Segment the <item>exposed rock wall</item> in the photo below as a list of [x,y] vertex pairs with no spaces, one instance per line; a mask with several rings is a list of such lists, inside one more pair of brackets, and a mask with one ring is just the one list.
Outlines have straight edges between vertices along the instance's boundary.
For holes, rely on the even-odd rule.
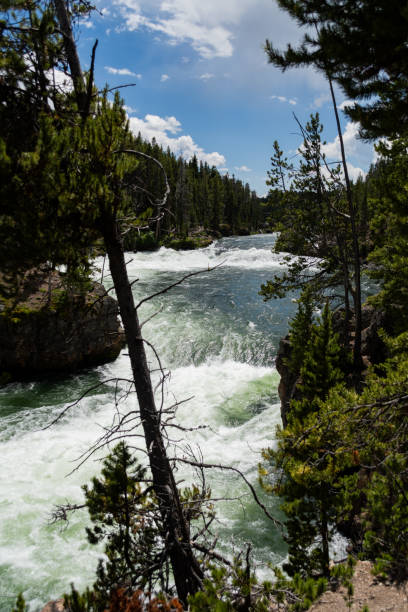
[[44,294],[31,295],[29,299],[12,310],[5,308],[0,313],[0,373],[4,380],[14,380],[34,378],[51,373],[64,372],[71,372],[79,368],[97,365],[114,360],[124,345],[124,335],[118,317],[118,306],[116,300],[107,295],[102,285],[95,283],[91,291],[84,296],[53,291],[51,303],[44,304]]

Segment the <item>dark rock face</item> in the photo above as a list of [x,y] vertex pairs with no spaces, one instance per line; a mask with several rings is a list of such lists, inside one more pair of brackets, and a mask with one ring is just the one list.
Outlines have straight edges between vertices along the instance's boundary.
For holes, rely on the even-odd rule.
[[278,388],[278,391],[281,402],[281,417],[283,426],[286,427],[287,423],[287,416],[289,409],[290,402],[294,397],[298,376],[293,374],[289,369],[286,364],[291,352],[291,348],[288,335],[280,340],[275,365],[277,370],[280,375],[280,380]]
[[0,373],[6,379],[17,380],[35,378],[50,373],[71,372],[79,368],[98,365],[114,360],[124,345],[124,334],[118,319],[118,306],[116,301],[105,293],[103,286],[95,283],[91,292],[83,296],[79,295],[67,296],[59,303],[44,307],[34,303],[24,304],[10,313],[4,310],[0,313]]
[[[380,329],[389,329],[389,325],[383,312],[375,310],[372,306],[364,305],[362,311],[362,320],[363,324],[362,337],[362,358],[365,368],[380,363],[386,359],[386,348],[378,333]],[[278,389],[279,395],[281,402],[281,415],[283,426],[287,426],[287,417],[291,399],[300,399],[297,395],[297,388],[296,384],[299,377],[290,372],[286,364],[291,350],[288,335],[280,340],[279,348],[276,359],[276,368],[281,377]],[[333,326],[335,330],[340,327],[340,318],[341,312],[339,312],[338,320],[333,316]]]

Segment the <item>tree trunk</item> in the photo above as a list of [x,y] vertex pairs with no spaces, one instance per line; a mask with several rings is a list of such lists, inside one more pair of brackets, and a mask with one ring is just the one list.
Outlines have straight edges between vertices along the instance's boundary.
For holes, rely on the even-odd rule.
[[104,239],[123,324],[125,331],[133,376],[146,443],[153,480],[153,485],[158,502],[166,533],[167,544],[178,596],[181,601],[186,604],[188,595],[193,594],[202,587],[202,571],[193,553],[190,540],[189,526],[185,519],[173,474],[166,451],[161,431],[160,417],[156,408],[151,380],[140,326],[127,273],[122,245],[115,221],[111,220],[104,226]]
[[65,51],[71,73],[71,77],[73,84],[77,103],[79,111],[83,115],[86,111],[87,101],[87,97],[84,79],[74,38],[69,14],[64,0],[53,0],[58,20],[63,37]]
[[353,366],[355,381],[355,386],[358,391],[360,385],[360,376],[362,368],[361,349],[362,319],[361,296],[360,259],[358,233],[355,210],[352,195],[345,154],[344,144],[336,101],[331,78],[327,74],[334,109],[341,151],[341,156],[345,179],[348,206],[352,235],[353,261],[355,289],[353,294],[354,304],[355,328],[355,334],[353,354]]
[[329,545],[329,539],[328,522],[327,515],[325,507],[325,502],[321,500],[320,517],[320,534],[322,542],[322,570],[325,577],[330,578],[330,568]]

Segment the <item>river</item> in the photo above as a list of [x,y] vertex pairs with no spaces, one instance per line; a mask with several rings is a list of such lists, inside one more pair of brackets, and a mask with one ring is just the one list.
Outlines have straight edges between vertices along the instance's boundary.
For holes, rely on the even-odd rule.
[[[274,363],[279,340],[287,331],[288,321],[296,309],[291,297],[265,303],[258,294],[259,286],[283,267],[282,258],[272,252],[273,235],[225,238],[204,249],[188,252],[176,252],[163,248],[153,253],[127,253],[128,269],[137,299],[156,292],[188,273],[221,264],[218,268],[190,278],[181,285],[143,305],[139,311],[143,320],[158,312],[144,327],[144,335],[156,348],[165,367],[172,371],[166,390],[166,402],[171,403],[193,397],[180,405],[177,414],[177,420],[189,429],[204,424],[209,428],[187,433],[185,442],[199,446],[206,462],[219,462],[239,468],[257,488],[257,466],[262,448],[273,443],[274,428],[280,419],[277,389],[279,379]],[[113,382],[102,384],[68,412],[58,424],[46,430],[42,429],[66,406],[92,387],[114,377],[126,378],[130,372],[126,348],[113,363],[53,381],[11,384],[0,391],[0,611],[9,611],[19,591],[23,591],[32,611],[39,610],[44,603],[68,591],[71,581],[80,589],[93,582],[99,551],[87,543],[84,527],[88,518],[84,510],[76,513],[64,530],[48,523],[53,504],[69,501],[79,503],[83,500],[81,488],[101,467],[93,458],[73,472],[81,455],[97,438],[113,418],[115,386]],[[280,534],[257,506],[240,478],[230,473],[215,472],[208,475],[214,497],[225,498],[217,506],[217,530],[224,553],[230,554],[248,540],[252,543],[257,564],[280,563],[287,553]],[[278,501],[260,492],[272,513],[278,516]],[[183,469],[177,474],[178,479],[190,480],[189,471]],[[135,399],[133,394],[124,400],[131,410]]]

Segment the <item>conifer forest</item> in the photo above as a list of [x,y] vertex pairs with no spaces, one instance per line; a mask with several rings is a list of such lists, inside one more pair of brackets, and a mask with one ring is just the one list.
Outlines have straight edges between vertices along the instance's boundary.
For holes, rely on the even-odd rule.
[[[344,609],[358,610],[352,579],[357,566],[366,561],[377,581],[403,594],[408,575],[408,4],[397,0],[272,0],[298,29],[298,43],[285,45],[259,40],[271,75],[307,68],[324,80],[339,156],[329,160],[320,110],[291,118],[300,142],[294,153],[276,139],[271,142],[264,196],[231,171],[207,161],[201,149],[186,157],[131,128],[125,88],[101,84],[96,77],[101,43],[94,39],[90,58],[82,54],[77,25],[100,10],[86,0],[0,0],[0,439],[2,462],[0,485],[0,611],[26,612],[293,611],[309,610],[327,592],[344,593]],[[366,173],[352,174],[343,119],[358,127],[359,140],[373,145],[376,157]]]

